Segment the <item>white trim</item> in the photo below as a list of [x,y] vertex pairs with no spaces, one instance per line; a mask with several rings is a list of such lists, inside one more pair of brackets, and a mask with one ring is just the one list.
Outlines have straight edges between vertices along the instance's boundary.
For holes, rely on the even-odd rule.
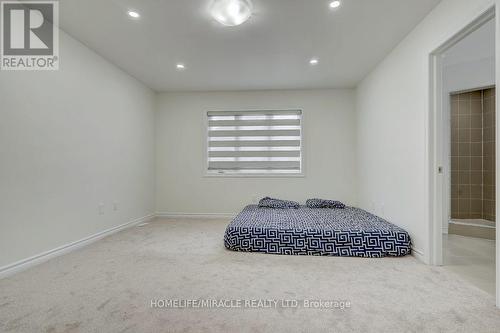
[[136,225],[142,223],[149,221],[155,218],[155,214],[151,214],[146,216],[130,221],[121,225],[110,228],[82,239],[69,243],[48,251],[43,252],[34,256],[0,267],[0,279],[7,277],[20,272],[47,261],[58,256],[60,256],[76,250],[91,244],[105,237]]
[[418,260],[423,263],[427,264],[425,256],[423,251],[419,249],[412,247],[412,256],[413,256]]
[[237,215],[234,213],[193,213],[173,212],[157,212],[155,217],[164,218],[175,218],[198,219],[226,219],[230,218],[231,219],[235,217]]
[[[497,144],[495,145],[496,157],[495,163],[496,173],[498,175],[500,156],[499,158],[500,148],[499,142],[500,134],[498,129],[500,125],[499,112],[500,109],[499,102],[500,93],[498,87],[500,87],[499,83],[500,79],[500,45],[499,41],[500,37],[500,6],[495,5],[495,46],[495,79],[496,91],[495,120],[496,121],[495,128],[497,129],[495,135],[495,141]],[[496,289],[496,306],[500,309],[500,228],[496,228],[495,252],[496,254],[496,279],[495,283]],[[500,211],[500,181],[497,175],[495,187],[496,191],[495,202],[496,212]]]
[[224,173],[218,174],[220,173],[213,173],[207,172],[202,176],[205,178],[304,178],[306,177],[304,173],[295,173],[297,174],[291,173],[257,173],[253,174],[249,173]]

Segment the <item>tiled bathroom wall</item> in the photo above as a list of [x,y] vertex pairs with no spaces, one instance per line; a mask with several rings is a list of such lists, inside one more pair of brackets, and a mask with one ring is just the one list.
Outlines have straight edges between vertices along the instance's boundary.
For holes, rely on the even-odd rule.
[[451,95],[451,218],[456,219],[484,219],[495,222],[495,97],[495,88]]
[[483,213],[482,218],[491,221],[495,221],[495,170],[495,93],[495,89],[488,89],[483,91]]

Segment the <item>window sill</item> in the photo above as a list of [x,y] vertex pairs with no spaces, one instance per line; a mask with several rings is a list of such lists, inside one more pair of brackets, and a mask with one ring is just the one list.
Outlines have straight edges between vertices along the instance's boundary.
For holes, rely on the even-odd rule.
[[206,178],[264,178],[262,179],[269,178],[305,178],[305,174],[304,173],[282,174],[234,174],[230,173],[224,174],[209,173],[205,173],[203,177]]

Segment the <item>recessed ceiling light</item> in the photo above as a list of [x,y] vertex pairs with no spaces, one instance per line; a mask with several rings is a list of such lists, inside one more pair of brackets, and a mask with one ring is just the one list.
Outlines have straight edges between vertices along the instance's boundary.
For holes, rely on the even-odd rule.
[[317,65],[319,62],[320,61],[316,58],[314,58],[309,61],[310,65]]
[[330,8],[334,9],[339,7],[341,5],[341,1],[332,1],[329,6],[330,6]]
[[128,10],[128,15],[133,18],[139,18],[140,16],[140,14],[138,12],[130,10],[129,12]]
[[251,0],[214,0],[210,8],[210,12],[213,18],[220,23],[227,26],[235,26],[240,25],[248,20],[252,14],[253,6]]
[[179,70],[184,70],[185,69],[185,65],[180,63],[176,65],[176,68]]

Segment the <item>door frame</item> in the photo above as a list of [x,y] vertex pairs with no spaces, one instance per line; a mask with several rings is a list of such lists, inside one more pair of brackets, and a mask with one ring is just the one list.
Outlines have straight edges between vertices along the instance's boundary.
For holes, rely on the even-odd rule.
[[[478,16],[474,20],[432,52],[429,56],[430,83],[429,98],[429,129],[428,133],[429,147],[429,163],[428,167],[429,181],[429,262],[433,265],[443,265],[443,244],[442,240],[443,224],[448,221],[449,181],[446,176],[450,173],[447,152],[445,145],[448,141],[445,136],[449,134],[447,130],[446,113],[444,109],[443,90],[443,66],[442,55],[449,49],[492,19],[496,20],[495,38],[496,50],[495,54],[496,71],[495,82],[497,87],[499,78],[500,46],[497,42],[500,27],[498,18],[500,13],[496,13],[499,9],[494,5]],[[500,308],[500,250],[500,228],[496,228],[496,305]],[[496,171],[499,175],[499,147],[497,143],[496,148]],[[496,143],[499,138],[499,117],[496,117]],[[497,176],[496,183],[496,198],[500,198],[499,180]],[[496,200],[496,211],[499,211],[499,200]],[[499,93],[498,88],[495,95],[498,102]],[[496,103],[496,114],[498,114],[498,103]]]

